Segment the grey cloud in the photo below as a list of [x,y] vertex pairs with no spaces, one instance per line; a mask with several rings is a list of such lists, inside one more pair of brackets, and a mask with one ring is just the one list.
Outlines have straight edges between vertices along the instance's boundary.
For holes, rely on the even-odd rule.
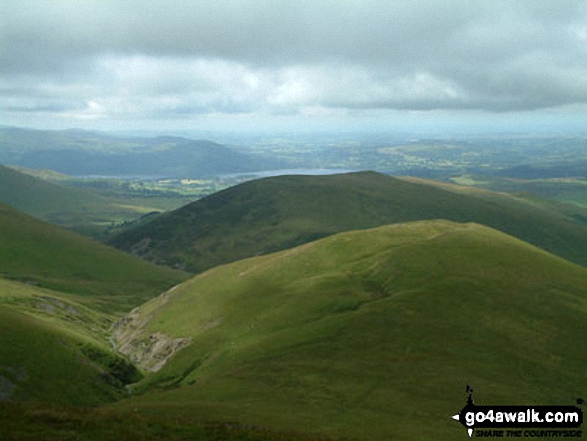
[[[483,109],[491,111],[515,111],[587,102],[587,3],[583,1],[439,1],[426,0],[396,1],[373,0],[275,1],[264,0],[141,1],[87,0],[83,2],[57,1],[5,0],[0,8],[0,88],[29,88],[24,100],[46,99],[37,105],[49,107],[60,95],[74,103],[92,103],[107,114],[128,111],[138,114],[156,112],[148,106],[160,106],[161,112],[181,116],[210,112],[266,112],[280,114],[311,106],[356,109]],[[20,107],[12,96],[10,108]]]
[[171,8],[169,2],[144,2],[86,1],[82,3],[51,1],[6,3],[2,35],[7,42],[2,56],[5,68],[26,68],[27,62],[40,70],[44,64],[53,67],[62,60],[105,52],[132,54],[188,56],[226,58],[241,62],[261,64],[315,62],[326,59],[407,61],[419,54],[427,55],[434,45],[466,22],[472,14],[471,8],[456,6],[451,8],[429,1],[394,2],[378,1],[350,2],[336,1],[174,1]]
[[4,106],[0,108],[6,112],[31,113],[60,113],[72,110],[70,106],[57,104],[43,104],[45,105],[31,106]]

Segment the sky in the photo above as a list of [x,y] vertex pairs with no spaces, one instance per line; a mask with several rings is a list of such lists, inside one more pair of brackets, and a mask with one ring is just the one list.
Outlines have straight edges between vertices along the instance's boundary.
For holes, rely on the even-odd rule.
[[408,130],[457,132],[526,131],[576,132],[587,131],[587,1],[463,0],[359,0],[164,0],[1,0],[0,5],[0,124],[44,129],[75,128],[106,130],[238,130],[259,131],[284,130]]

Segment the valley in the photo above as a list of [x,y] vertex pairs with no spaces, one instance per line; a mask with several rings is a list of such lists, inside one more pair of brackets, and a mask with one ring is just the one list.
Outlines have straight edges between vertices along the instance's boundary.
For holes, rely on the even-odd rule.
[[128,1],[0,0],[0,441],[461,441],[484,438],[514,441],[583,440],[587,429],[587,1],[273,0]]
[[[584,395],[587,323],[587,217],[581,176],[509,178],[496,163],[487,174],[438,175],[433,167],[415,176],[394,176],[378,171],[337,171],[334,161],[323,164],[330,168],[308,173],[257,170],[217,175],[182,175],[167,177],[79,177],[44,169],[0,166],[0,421],[2,440],[133,440],[307,440],[312,441],[457,439],[463,429],[450,418],[466,403],[465,385],[473,384],[479,403],[570,404]],[[438,164],[444,151],[435,143],[431,163]],[[430,152],[422,144],[411,151]]]

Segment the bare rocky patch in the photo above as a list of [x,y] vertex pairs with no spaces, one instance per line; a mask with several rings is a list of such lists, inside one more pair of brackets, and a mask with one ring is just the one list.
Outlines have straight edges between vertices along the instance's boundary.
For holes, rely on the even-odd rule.
[[[190,344],[191,338],[182,337],[174,338],[159,332],[149,334],[145,332],[146,325],[152,320],[153,314],[142,317],[139,308],[135,308],[126,316],[113,325],[111,342],[116,350],[125,355],[135,364],[144,369],[155,372],[161,369],[173,355]],[[158,306],[164,305],[175,288],[171,289],[154,300]]]

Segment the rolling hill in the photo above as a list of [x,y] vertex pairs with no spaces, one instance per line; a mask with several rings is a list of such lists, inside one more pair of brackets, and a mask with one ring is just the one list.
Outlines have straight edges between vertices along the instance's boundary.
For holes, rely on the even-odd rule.
[[242,153],[226,146],[205,140],[195,140],[168,136],[152,138],[111,136],[106,134],[79,130],[50,131],[36,130],[0,126],[0,163],[33,168],[49,169],[71,175],[132,176],[146,176],[192,178],[221,174],[287,168],[288,164],[258,155]]
[[[0,204],[0,306],[0,402],[48,403],[55,405],[94,406],[120,399],[127,395],[125,385],[141,378],[141,374],[128,360],[112,351],[109,339],[109,327],[131,309],[185,279],[187,274],[165,268],[156,267],[139,259],[60,228],[50,225],[4,205]],[[3,424],[0,434],[2,439],[11,439]],[[28,439],[42,439],[37,432]],[[27,439],[20,431],[15,439]]]
[[[477,404],[572,404],[587,388],[584,371],[587,360],[587,270],[510,236],[484,226],[443,221],[421,221],[339,234],[285,251],[213,268],[142,306],[119,323],[115,332],[120,349],[145,368],[156,371],[134,386],[134,397],[107,407],[123,415],[199,421],[226,421],[237,427],[262,427],[360,439],[452,440],[467,436],[462,427],[450,418],[466,403],[465,384],[474,385]],[[158,357],[161,362],[173,347],[179,350],[165,363],[152,363]]]
[[[107,228],[113,224],[133,221],[148,213],[164,211],[170,206],[176,208],[186,203],[182,198],[166,198],[162,201],[149,197],[135,197],[105,190],[100,191],[89,188],[79,188],[68,184],[69,177],[49,171],[36,171],[40,174],[58,175],[60,179],[53,182],[33,176],[29,174],[13,168],[0,165],[0,202],[50,223],[93,237],[101,236]],[[25,169],[30,173],[31,169]]]
[[128,254],[38,220],[0,203],[0,236],[2,240],[0,251],[0,277],[62,292],[77,295],[80,302],[90,305],[94,308],[120,314],[157,295],[186,278],[187,274],[162,267],[155,266]]
[[28,214],[41,218],[51,217],[52,214],[63,212],[81,212],[88,207],[97,205],[105,207],[109,201],[88,189],[81,189],[69,187],[41,180],[0,164],[0,201]]
[[282,176],[251,181],[222,191],[165,214],[153,220],[121,233],[110,240],[112,245],[157,263],[173,266],[180,266],[192,272],[199,272],[215,266],[244,258],[286,249],[339,232],[417,220],[445,219],[460,222],[476,222],[505,232],[582,265],[587,264],[587,226],[553,210],[549,210],[516,197],[469,188],[458,191],[453,188],[443,188],[432,182],[398,179],[374,172],[362,172],[325,176]]

